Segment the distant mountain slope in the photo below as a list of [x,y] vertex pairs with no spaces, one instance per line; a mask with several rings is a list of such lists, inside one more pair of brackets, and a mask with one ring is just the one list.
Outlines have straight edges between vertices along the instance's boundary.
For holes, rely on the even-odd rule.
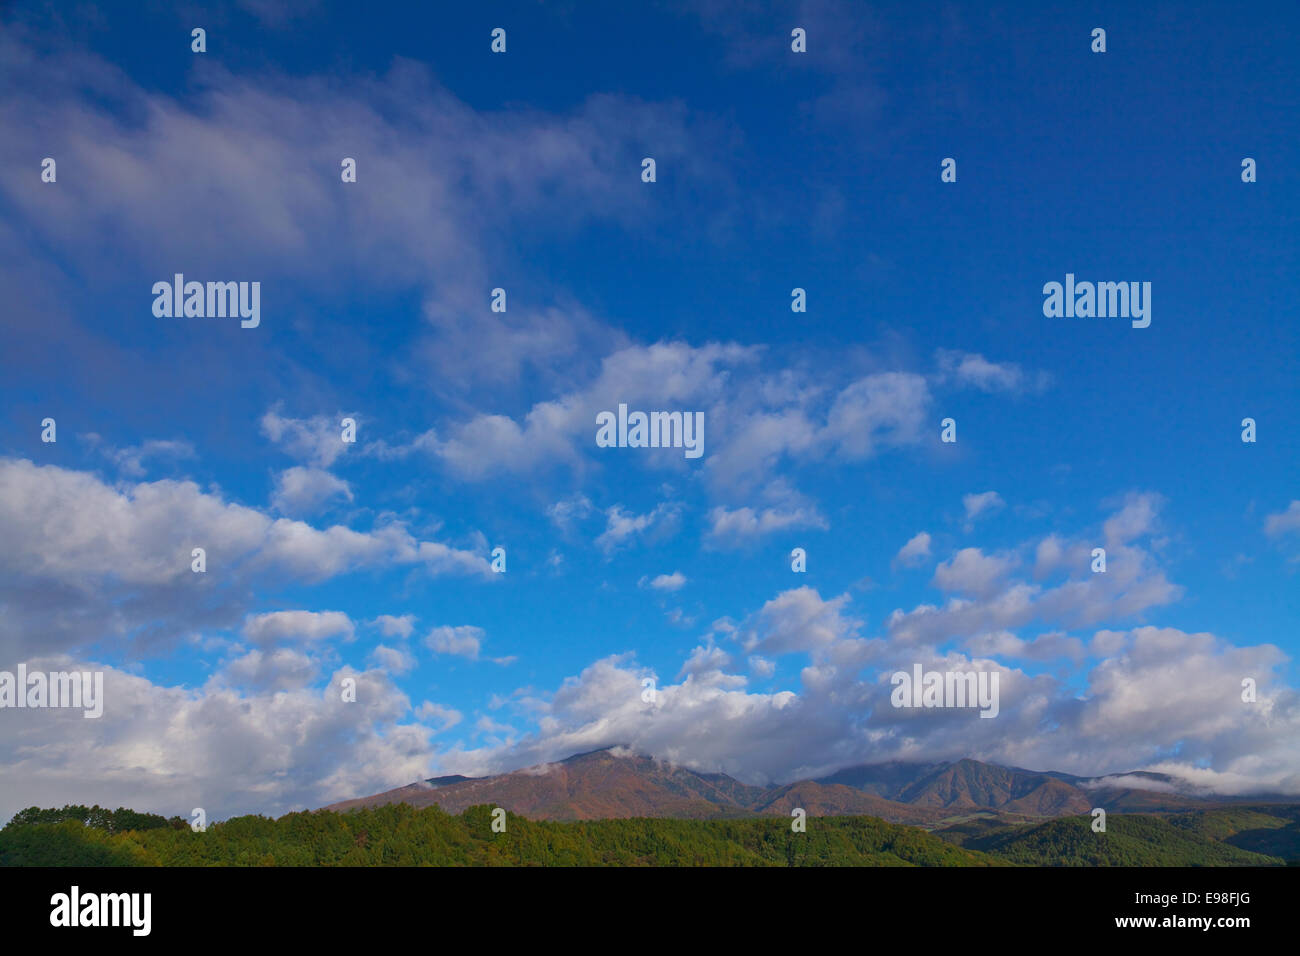
[[559,762],[481,778],[446,776],[331,805],[325,809],[344,810],[395,803],[423,806],[437,805],[454,814],[477,804],[491,804],[533,819],[564,820],[641,817],[674,817],[700,819],[788,813],[799,806],[813,816],[870,815],[892,822],[931,826],[980,811],[1037,818],[1084,814],[1099,806],[1113,813],[1193,810],[1228,803],[1228,798],[1211,798],[1178,791],[1179,781],[1165,775],[1140,772],[1086,778],[1053,771],[1040,772],[964,759],[949,763],[886,763],[849,767],[825,777],[766,788],[744,784],[725,774],[697,772],[617,747],[572,756]]
[[816,782],[826,784],[843,784],[891,800],[901,800],[905,790],[919,779],[927,777],[949,765],[945,763],[914,763],[893,761],[889,762],[847,767],[825,777],[818,778]]
[[965,759],[936,770],[908,786],[901,796],[902,801],[922,805],[961,809],[980,808],[1000,808],[1019,802],[1044,809],[1012,812],[1040,812],[1045,815],[1090,809],[1092,804],[1077,788],[1061,780],[1042,774],[1002,767]]
[[849,768],[817,781],[823,783],[844,783],[892,800],[915,805],[958,810],[985,808],[1042,816],[1084,812],[1094,805],[1086,793],[1071,781],[1081,779],[998,766],[967,759],[947,764],[887,764]]
[[437,805],[450,813],[459,813],[474,805],[491,804],[532,819],[571,820],[641,817],[676,817],[690,819],[749,815],[751,805],[761,799],[763,789],[745,785],[723,774],[703,774],[661,763],[644,756],[618,753],[613,748],[574,756],[560,762],[484,778],[467,778],[439,784],[421,783],[333,805],[325,809],[342,810],[404,802],[417,807]]
[[894,823],[921,824],[932,823],[948,815],[946,811],[925,807],[916,807],[887,800],[845,785],[804,781],[768,790],[753,808],[757,813],[787,816],[796,808],[803,808],[809,816],[863,815],[872,816]]

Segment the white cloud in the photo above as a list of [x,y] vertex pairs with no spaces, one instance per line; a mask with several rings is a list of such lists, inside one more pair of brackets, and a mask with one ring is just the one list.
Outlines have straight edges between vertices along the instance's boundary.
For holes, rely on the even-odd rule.
[[660,574],[649,580],[642,579],[643,585],[652,589],[671,592],[678,590],[685,585],[687,578],[679,571],[675,571],[670,574]]
[[404,674],[414,669],[417,663],[413,653],[402,647],[390,647],[380,643],[374,647],[369,656],[370,661],[380,669],[395,674]]
[[[103,664],[60,657],[32,659],[28,666],[45,670],[87,669],[104,671],[104,716],[86,721],[78,711],[7,710],[4,735],[0,735],[0,820],[27,805],[63,805],[76,792],[92,802],[172,815],[202,806],[212,821],[244,813],[282,814],[386,789],[430,776],[432,728],[405,722],[410,713],[410,700],[381,672],[338,668],[323,687],[300,686],[312,664],[298,651],[256,651],[238,659],[200,688],[165,686]],[[356,702],[342,703],[340,689],[344,676],[357,680]]]
[[1053,586],[1008,579],[1008,572],[1020,562],[1016,555],[986,556],[978,549],[966,549],[938,567],[933,584],[945,590],[973,594],[974,598],[952,598],[943,608],[923,603],[910,611],[895,610],[886,621],[892,641],[926,644],[945,638],[970,638],[982,633],[1016,629],[1037,621],[1064,628],[1082,627],[1130,618],[1149,609],[1172,602],[1182,595],[1182,589],[1170,582],[1149,551],[1138,545],[1136,539],[1155,528],[1159,498],[1149,495],[1129,495],[1124,506],[1104,522],[1109,543],[1107,574],[1091,574],[1089,557],[1096,532],[1071,541],[1053,533],[1035,546],[1035,578],[1039,580],[1064,572],[1067,578]]
[[887,372],[870,375],[848,386],[835,399],[820,437],[834,444],[845,458],[852,460],[866,458],[884,446],[917,443],[925,423],[925,416],[930,399],[925,381],[920,375],[898,372]]
[[576,523],[592,514],[595,510],[590,500],[584,495],[579,495],[569,499],[556,502],[548,508],[546,513],[554,522],[561,531],[568,532],[572,531]]
[[962,499],[965,516],[967,531],[972,526],[975,520],[984,514],[1004,507],[1004,501],[996,491],[988,491],[981,493],[964,495]]
[[[477,750],[445,752],[438,758],[442,771],[478,774],[549,761],[618,742],[696,770],[728,772],[752,783],[784,782],[820,775],[851,764],[891,760],[932,761],[971,757],[1011,766],[1061,770],[1084,775],[1154,767],[1226,792],[1270,790],[1300,794],[1300,702],[1293,690],[1271,683],[1271,673],[1285,660],[1275,646],[1235,647],[1211,635],[1144,627],[1123,634],[1122,657],[1102,662],[1087,672],[1086,692],[1047,674],[1032,676],[989,659],[897,648],[874,658],[868,671],[861,641],[846,637],[813,640],[814,662],[800,672],[798,691],[748,692],[744,676],[728,673],[729,660],[711,647],[698,647],[675,684],[659,684],[653,709],[641,702],[641,678],[654,675],[625,654],[598,660],[570,678],[544,702],[537,732]],[[972,719],[969,710],[916,711],[891,707],[889,675],[918,663],[928,670],[985,670],[999,673],[1000,714],[993,720]],[[1042,660],[1076,655],[1079,646],[1063,634],[1046,634],[1027,645]],[[1258,705],[1242,705],[1238,677],[1245,674],[1260,676],[1263,689]],[[988,635],[991,645],[1009,636]]]
[[959,551],[950,559],[939,564],[936,568],[932,583],[942,591],[967,593],[979,596],[988,596],[998,588],[1005,576],[1016,564],[1014,557],[985,555],[979,548],[966,548]]
[[764,508],[758,511],[748,506],[732,510],[719,505],[709,512],[709,538],[715,542],[724,545],[735,545],[754,540],[762,536],[788,529],[801,528],[827,529],[828,525],[823,517],[814,509],[798,508],[791,510],[782,510],[778,508]]
[[[712,674],[729,665],[731,660],[730,656],[719,647],[711,643],[705,645],[701,645],[694,648],[679,672],[679,677],[690,674]],[[733,675],[731,680],[741,686],[745,683],[744,679]]]
[[[598,370],[583,386],[534,405],[519,418],[488,411],[425,433],[414,442],[464,481],[480,481],[504,474],[536,474],[541,470],[563,466],[580,473],[616,458],[647,468],[679,471],[702,468],[715,492],[752,494],[785,458],[862,460],[888,447],[920,443],[930,398],[924,377],[907,372],[882,372],[864,376],[833,392],[810,373],[785,370],[768,375],[761,368],[762,349],[731,343],[660,342],[650,345],[629,345],[603,357]],[[703,465],[691,465],[678,449],[598,449],[594,442],[596,414],[617,408],[620,403],[632,408],[701,410],[706,424]],[[755,510],[739,533],[755,534],[784,523],[822,524],[816,509],[787,489],[763,511]],[[552,506],[549,513],[562,528],[584,513],[581,495],[569,506]]]
[[272,501],[273,506],[287,515],[304,515],[314,513],[333,499],[340,498],[353,501],[353,494],[348,482],[323,469],[295,466],[278,474]]
[[416,717],[423,721],[435,721],[440,724],[439,731],[445,731],[460,723],[464,717],[461,712],[453,708],[448,707],[426,700],[415,709]]
[[1107,549],[1112,549],[1128,543],[1137,538],[1148,534],[1155,529],[1158,513],[1163,503],[1161,496],[1149,493],[1127,495],[1122,509],[1106,520],[1103,526]]
[[[364,532],[338,526],[320,528],[226,501],[188,481],[164,480],[113,487],[92,474],[19,459],[0,459],[0,601],[7,609],[0,617],[0,652],[19,655],[89,645],[101,640],[129,638],[148,625],[153,639],[176,638],[198,627],[230,627],[245,613],[250,584],[316,583],[347,572],[403,565],[422,567],[432,574],[455,573],[492,577],[485,557],[437,542],[416,540],[401,524],[389,523]],[[206,575],[191,570],[193,548],[206,550]]]
[[220,673],[220,679],[233,686],[271,692],[301,689],[315,681],[319,672],[318,662],[311,656],[297,649],[283,648],[253,649],[242,656],[226,664]]
[[243,629],[244,636],[260,644],[269,644],[284,640],[314,642],[337,638],[349,641],[353,639],[355,632],[354,625],[346,613],[334,611],[317,612],[302,610],[292,610],[251,615],[246,619]]
[[318,415],[308,419],[299,419],[281,416],[277,407],[265,412],[260,422],[262,432],[275,443],[283,445],[287,453],[320,468],[330,467],[347,449],[349,444],[342,440],[342,420],[346,417],[356,418],[355,413],[341,413],[335,416]]
[[[1148,626],[1097,631],[1087,644],[1057,627],[1025,640],[997,622],[1025,615],[1068,617],[1079,609],[1071,578],[1055,589],[1010,582],[986,598],[915,611],[885,625],[890,640],[857,636],[866,624],[849,613],[849,595],[824,600],[809,586],[781,592],[737,626],[720,619],[711,630],[736,640],[753,675],[771,678],[781,655],[807,655],[792,688],[757,694],[713,639],[694,649],[675,683],[659,683],[653,708],[641,700],[642,678],[654,675],[628,655],[598,659],[550,693],[529,691],[501,701],[537,723],[529,734],[489,717],[474,726],[490,738],[483,747],[433,752],[428,736],[461,720],[460,712],[425,701],[414,714],[439,728],[402,724],[410,704],[381,671],[338,670],[324,690],[303,687],[316,663],[297,649],[260,649],[233,660],[201,690],[157,687],[141,678],[108,669],[105,718],[69,736],[45,713],[11,712],[18,722],[0,741],[0,770],[13,785],[0,794],[0,813],[52,801],[74,783],[106,802],[152,810],[203,805],[214,818],[247,811],[274,812],[373,792],[439,772],[485,773],[552,760],[617,742],[696,769],[729,772],[752,782],[790,781],[866,761],[974,758],[1010,765],[1088,774],[1154,768],[1227,793],[1263,789],[1300,794],[1300,698],[1275,678],[1287,659],[1274,645],[1236,646],[1216,636]],[[891,707],[888,675],[916,664],[929,669],[996,670],[1000,677],[999,717],[972,721],[970,712],[916,712]],[[1082,603],[1113,617],[1127,613],[1124,594],[1156,576],[1134,544],[1121,546],[1119,590],[1084,597]],[[1084,672],[1084,686],[1047,673],[1032,676],[993,658],[1082,661],[1106,655]],[[428,640],[440,652],[479,656],[485,636],[481,628],[435,628]],[[949,561],[946,573],[988,582],[983,551]],[[339,705],[336,684],[346,674],[363,683],[357,704]],[[1249,706],[1240,700],[1240,681],[1246,675],[1259,681],[1260,698]],[[922,621],[929,629],[924,646],[904,633]],[[940,643],[964,640],[970,655],[935,648]]]
[[486,715],[482,715],[475,723],[475,729],[482,733],[495,735],[499,736],[504,735],[508,738],[513,738],[516,732],[513,727],[496,721]]
[[776,655],[810,651],[850,636],[861,623],[842,615],[850,599],[845,595],[826,601],[811,587],[805,586],[785,591],[765,603],[761,610],[741,629],[738,639],[747,652]]
[[[460,478],[472,481],[485,480],[501,474],[533,473],[540,468],[561,464],[580,468],[585,455],[595,454],[596,414],[626,404],[631,408],[696,409],[712,406],[723,397],[729,368],[752,361],[758,352],[733,344],[710,343],[696,348],[680,341],[622,348],[604,357],[595,376],[583,388],[534,405],[519,421],[496,413],[481,413],[440,430],[438,436],[426,436],[425,447]],[[669,467],[685,467],[681,449],[606,450],[606,455],[619,454]],[[710,413],[706,411],[706,457],[710,447]]]
[[1026,391],[1043,391],[1050,383],[1050,376],[1044,372],[1033,375],[1027,374],[1017,363],[997,363],[989,361],[981,354],[939,349],[936,354],[941,381],[951,381],[960,386],[970,386],[989,393],[998,392],[1018,393]]
[[1063,567],[1081,569],[1087,566],[1091,560],[1091,549],[1083,542],[1078,542],[1072,547],[1058,535],[1050,534],[1038,543],[1035,552],[1035,577],[1040,579]]
[[379,628],[381,633],[386,637],[399,637],[403,639],[409,638],[413,631],[416,618],[411,614],[398,616],[382,614],[369,623]]
[[928,532],[921,531],[906,542],[895,557],[894,562],[899,565],[906,567],[915,567],[924,563],[931,556],[931,537]]
[[1300,532],[1300,500],[1292,500],[1286,510],[1266,517],[1264,528],[1267,535],[1271,537],[1278,537],[1289,533]]
[[482,640],[486,637],[484,629],[471,625],[443,626],[434,628],[425,638],[425,645],[436,653],[454,655],[475,659],[479,656]]
[[1032,640],[1023,640],[1005,629],[977,635],[962,645],[973,654],[1043,661],[1066,659],[1077,662],[1087,656],[1084,644],[1080,639],[1058,632],[1043,634]]
[[197,457],[193,446],[189,441],[175,440],[148,440],[140,444],[123,448],[117,448],[104,443],[99,435],[91,433],[84,437],[97,451],[111,461],[123,475],[134,478],[143,477],[147,470],[145,464],[146,459],[192,459]]
[[[46,243],[92,270],[166,261],[184,262],[193,274],[225,275],[250,261],[282,281],[311,281],[321,292],[333,292],[360,273],[380,292],[417,285],[424,289],[428,334],[412,346],[413,361],[431,366],[433,381],[459,388],[471,382],[517,379],[522,364],[559,381],[624,338],[561,302],[556,309],[513,307],[504,315],[481,308],[493,269],[524,223],[543,222],[553,231],[569,231],[592,219],[637,222],[662,214],[646,190],[635,188],[620,171],[637,165],[648,142],[681,184],[718,186],[731,175],[711,145],[727,132],[716,120],[699,125],[683,104],[656,104],[630,97],[596,94],[559,115],[522,106],[476,111],[438,83],[426,66],[399,56],[384,75],[293,75],[264,70],[229,72],[219,62],[205,63],[183,96],[173,97],[136,83],[110,62],[62,43],[29,43],[7,31],[0,58],[20,75],[48,77],[41,86],[10,84],[0,96],[0,112],[9,128],[26,129],[66,165],[84,170],[56,197],[0,183],[4,198]],[[337,189],[339,160],[356,156],[361,179],[356,190]],[[0,143],[0,163],[13,163],[28,147],[11,136]],[[335,170],[332,177],[299,175],[304,168]],[[326,465],[332,454],[317,447],[313,464]],[[316,241],[331,234],[349,237],[344,245]],[[358,142],[376,147],[357,157]]]
[[680,513],[680,505],[668,502],[662,502],[651,511],[640,515],[625,511],[620,504],[606,509],[606,529],[595,540],[595,545],[608,555],[653,529],[669,531]]

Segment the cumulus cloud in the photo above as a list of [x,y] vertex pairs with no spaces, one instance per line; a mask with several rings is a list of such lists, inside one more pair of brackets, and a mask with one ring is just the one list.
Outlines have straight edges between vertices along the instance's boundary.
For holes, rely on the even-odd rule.
[[[86,669],[104,671],[105,710],[101,719],[84,720],[79,712],[27,709],[6,711],[5,732],[0,738],[0,763],[6,784],[0,791],[0,820],[27,805],[62,805],[72,793],[85,802],[183,816],[193,807],[204,807],[210,820],[246,813],[278,813],[311,808],[429,776],[432,728],[409,722],[410,700],[381,672],[339,668],[324,686],[302,686],[312,664],[298,651],[253,651],[198,688],[162,685],[110,666],[66,657],[36,657],[28,665],[43,670]],[[356,702],[343,703],[339,687],[346,676],[357,680]]]
[[966,548],[959,551],[951,558],[939,564],[935,571],[932,584],[943,591],[967,593],[987,597],[996,590],[1009,570],[1016,565],[1014,556],[1001,556],[985,555],[979,548]]
[[739,634],[739,640],[747,652],[770,655],[812,651],[851,635],[861,623],[843,614],[850,599],[845,594],[826,602],[814,588],[805,586],[786,591],[766,603],[758,613]]
[[391,647],[380,643],[372,649],[369,658],[378,668],[394,674],[404,674],[414,669],[417,663],[413,654],[408,650],[402,647]]
[[509,740],[513,739],[516,733],[515,729],[509,725],[494,720],[486,715],[481,715],[475,723],[475,729],[482,734],[487,734],[499,737],[504,736]]
[[1022,639],[1006,629],[977,635],[964,643],[965,648],[977,655],[1041,661],[1064,659],[1078,662],[1089,653],[1082,639],[1058,632],[1045,633],[1029,640]]
[[980,354],[940,349],[936,354],[940,381],[952,382],[959,386],[973,387],[984,392],[1004,392],[1017,393],[1027,391],[1037,392],[1045,390],[1050,385],[1050,376],[1044,372],[1033,374],[1026,373],[1017,363],[998,363],[990,361]]
[[[629,465],[670,472],[702,470],[715,496],[729,500],[716,509],[711,538],[733,542],[789,527],[826,527],[817,509],[777,478],[777,493],[763,489],[769,500],[737,507],[735,499],[742,495],[751,501],[781,463],[827,459],[860,461],[889,448],[920,443],[931,397],[924,376],[903,372],[879,372],[860,377],[834,390],[810,372],[764,371],[762,348],[715,341],[696,346],[677,341],[623,347],[603,357],[597,370],[581,386],[535,404],[520,416],[485,411],[435,427],[412,440],[408,448],[431,456],[461,481],[479,482],[505,475],[538,475],[559,467],[583,475],[616,457]],[[701,410],[705,424],[704,458],[695,465],[676,448],[600,449],[594,443],[596,414],[622,405],[632,409]],[[565,530],[591,510],[590,500],[580,495],[547,509],[552,519]]]
[[436,653],[477,659],[486,633],[482,628],[470,625],[436,627],[425,637],[425,643],[428,648]]
[[[382,524],[367,532],[336,525],[321,529],[300,521],[271,517],[256,509],[230,502],[190,481],[164,480],[112,487],[93,474],[19,459],[0,459],[0,598],[7,612],[0,616],[0,655],[5,657],[91,645],[99,640],[136,638],[147,631],[150,640],[172,639],[201,627],[233,627],[245,613],[251,584],[316,583],[349,572],[406,565],[435,574],[453,573],[492,577],[485,557],[438,542],[417,540],[399,523]],[[192,573],[193,548],[205,549],[207,573]]]
[[848,386],[836,398],[828,415],[822,438],[833,443],[848,461],[866,458],[882,447],[912,443],[919,440],[930,398],[924,379],[920,375],[898,372],[887,372],[870,375]]
[[[425,448],[461,479],[479,481],[503,474],[534,472],[538,468],[562,465],[581,469],[585,456],[601,452],[628,455],[627,449],[601,450],[595,446],[596,414],[627,404],[630,409],[689,409],[712,405],[722,398],[729,368],[753,361],[758,352],[735,344],[712,343],[694,347],[681,341],[622,348],[602,358],[598,372],[582,388],[536,404],[518,420],[497,413],[480,413],[422,437]],[[684,467],[681,449],[638,449],[635,454],[662,466]],[[706,412],[706,441],[711,416]]]
[[409,638],[413,631],[416,618],[411,614],[398,616],[382,614],[369,623],[378,628],[385,637],[392,637]]
[[[808,586],[781,591],[738,623],[720,619],[710,630],[742,652],[743,665],[755,678],[774,678],[779,660],[794,655],[799,666],[786,687],[754,692],[731,654],[711,637],[689,653],[674,682],[656,681],[657,695],[649,706],[642,698],[643,680],[656,675],[627,654],[597,659],[552,691],[522,690],[500,702],[534,727],[523,733],[504,720],[478,719],[482,746],[433,749],[427,737],[462,720],[458,711],[425,701],[414,715],[439,727],[408,726],[409,705],[379,669],[357,676],[366,682],[360,735],[352,716],[336,719],[338,670],[327,689],[309,689],[314,661],[297,648],[264,647],[233,659],[200,690],[155,687],[144,679],[112,671],[105,719],[128,719],[131,730],[87,748],[82,734],[51,738],[50,722],[22,718],[17,736],[0,741],[0,766],[21,783],[12,799],[15,806],[37,803],[61,783],[58,766],[75,766],[81,788],[149,810],[168,800],[207,806],[186,788],[212,789],[217,806],[265,811],[297,802],[319,804],[430,775],[426,767],[476,775],[550,761],[617,742],[696,769],[727,772],[756,783],[794,780],[862,762],[969,758],[1091,775],[1143,768],[1173,774],[1218,792],[1300,792],[1300,698],[1277,677],[1287,658],[1273,645],[1238,646],[1214,635],[1143,624],[1099,629],[1088,640],[1057,626],[1024,638],[1015,632],[1037,616],[1062,622],[1080,614],[1119,621],[1161,593],[1142,587],[1164,579],[1138,541],[1157,521],[1125,506],[1110,517],[1119,549],[1116,576],[1067,573],[1057,585],[1030,584],[1011,577],[1019,567],[1011,557],[965,548],[936,569],[936,584],[977,594],[892,615],[872,637],[846,594],[827,599]],[[996,671],[1000,679],[999,715],[990,721],[963,710],[916,710],[892,707],[890,674],[919,664],[926,670]],[[436,652],[479,658],[486,635],[480,627],[433,628],[425,643]],[[262,625],[278,636],[323,626],[320,618],[267,617]],[[1071,674],[1029,673],[1015,661],[1074,662]],[[156,726],[169,727],[164,750],[132,751],[143,740],[156,740]],[[1260,698],[1250,705],[1241,700],[1241,680],[1256,680]],[[1054,547],[1067,555],[1076,542],[1057,537]],[[38,746],[62,738],[58,753]]]
[[1267,515],[1264,527],[1266,535],[1272,537],[1278,537],[1292,533],[1300,532],[1300,500],[1292,500],[1286,510],[1279,513]]
[[651,579],[641,578],[641,585],[655,590],[666,591],[677,591],[686,584],[686,577],[679,571],[675,571],[670,574],[660,574]]
[[[461,657],[471,660],[478,660],[486,637],[486,632],[480,627],[469,625],[441,626],[433,628],[425,638],[424,645],[435,653]],[[507,656],[491,658],[492,663],[507,665],[515,662],[516,656]]]
[[758,510],[748,507],[733,509],[717,506],[708,513],[709,522],[708,537],[715,543],[726,545],[736,545],[751,541],[768,534],[788,529],[803,528],[827,529],[827,522],[815,509],[797,508],[790,510],[769,507]]
[[548,507],[546,513],[561,531],[567,532],[572,531],[576,523],[592,514],[595,510],[590,500],[584,495],[578,495],[571,499],[558,501]]
[[[773,647],[776,654],[813,650],[815,661],[800,672],[798,691],[749,692],[744,675],[729,673],[730,658],[711,645],[695,648],[675,684],[658,683],[655,704],[648,707],[640,697],[642,679],[654,675],[627,654],[600,659],[566,682],[544,701],[537,731],[504,744],[442,752],[438,760],[444,772],[485,773],[546,761],[618,742],[698,770],[728,772],[754,783],[786,782],[862,762],[974,758],[1015,766],[1060,770],[1085,775],[1122,770],[1155,768],[1225,792],[1272,790],[1300,794],[1300,699],[1271,676],[1284,659],[1274,646],[1238,647],[1212,636],[1146,626],[1122,633],[1118,656],[1087,669],[1086,693],[1048,674],[1033,676],[989,658],[876,646],[873,656],[841,625],[816,638]],[[918,663],[928,670],[995,671],[999,674],[1000,714],[990,721],[961,709],[915,710],[891,706],[889,675]],[[1076,656],[1080,645],[1062,634],[1045,634],[1026,645],[1003,644],[1009,635],[987,635],[989,650],[1030,651],[1041,659]],[[1254,674],[1268,685],[1257,706],[1241,703],[1239,675]],[[800,594],[792,601],[815,609],[812,595]],[[769,673],[764,659],[750,664],[755,673]]]
[[279,647],[266,649],[253,649],[226,664],[220,675],[220,679],[234,687],[273,692],[300,689],[312,683],[317,678],[320,668],[317,660],[310,655],[294,648]]
[[981,493],[964,495],[962,500],[967,531],[980,516],[1003,507],[1005,503],[999,494],[993,490]]
[[892,640],[920,645],[951,637],[970,638],[980,634],[1020,628],[1037,621],[1066,628],[1091,626],[1107,620],[1124,620],[1178,599],[1183,589],[1169,581],[1151,552],[1138,541],[1157,526],[1158,496],[1137,494],[1127,497],[1124,505],[1102,524],[1108,544],[1107,574],[1091,574],[1089,558],[1093,543],[1090,537],[1069,540],[1053,533],[1035,544],[1035,582],[1014,579],[1009,572],[1020,565],[1016,554],[990,556],[977,549],[965,549],[937,567],[933,584],[942,590],[968,595],[950,598],[945,605],[921,604],[909,611],[897,609],[885,621]]
[[[694,648],[679,673],[679,677],[689,674],[714,675],[730,664],[731,658],[723,649],[710,643]],[[738,686],[743,686],[745,682],[741,677],[731,675],[730,680]]]
[[448,707],[426,700],[421,703],[416,709],[416,716],[422,721],[437,722],[439,731],[445,731],[462,722],[463,716],[461,712],[453,708]]
[[353,494],[348,482],[323,469],[295,466],[278,474],[272,500],[273,506],[285,514],[299,516],[315,513],[332,500],[339,498],[352,502]]
[[1069,542],[1053,532],[1040,540],[1036,546],[1034,572],[1036,578],[1041,579],[1060,569],[1070,569],[1081,570],[1089,566],[1092,560],[1090,542],[1081,541]]
[[286,452],[292,456],[306,461],[315,467],[312,471],[331,466],[348,448],[349,444],[343,441],[342,419],[349,416],[356,420],[355,413],[344,413],[334,416],[317,415],[309,419],[300,419],[282,416],[277,407],[265,412],[260,422],[261,431],[272,441],[283,446]]
[[1163,503],[1161,496],[1151,493],[1134,493],[1127,496],[1121,509],[1106,520],[1103,525],[1103,531],[1108,548],[1117,548],[1128,543],[1137,538],[1150,534],[1156,527],[1158,513]]
[[243,629],[244,636],[260,644],[267,644],[285,641],[317,642],[334,638],[350,640],[354,637],[355,627],[346,613],[333,611],[318,612],[302,610],[292,610],[251,615],[245,622]]
[[181,440],[148,440],[139,444],[120,448],[108,444],[99,435],[92,433],[82,437],[98,452],[112,463],[122,475],[133,478],[143,477],[147,473],[146,459],[160,459],[173,461],[196,458],[196,451],[190,442]]
[[649,512],[640,515],[626,511],[620,504],[606,510],[606,528],[595,540],[595,545],[608,555],[653,530],[661,532],[671,531],[680,513],[680,505],[668,502],[662,502]]
[[[325,689],[294,688],[295,678],[269,683],[278,691],[251,693],[228,687],[230,677],[256,675],[260,661],[244,658],[199,690],[159,687],[142,678],[107,669],[105,717],[64,735],[45,712],[14,712],[14,728],[0,743],[0,762],[9,781],[0,814],[47,799],[63,783],[55,767],[68,767],[89,800],[169,812],[172,806],[205,806],[213,816],[311,806],[389,787],[440,772],[487,773],[550,761],[618,742],[695,769],[733,773],[752,783],[788,781],[866,761],[976,758],[1005,764],[1088,774],[1154,768],[1221,792],[1272,791],[1300,793],[1300,699],[1273,676],[1286,658],[1271,644],[1240,648],[1212,635],[1146,626],[1115,632],[1114,656],[1087,669],[1084,691],[1049,675],[1033,676],[986,658],[876,645],[868,654],[841,605],[796,588],[766,604],[753,622],[769,654],[812,653],[794,688],[754,693],[720,647],[696,647],[675,683],[658,683],[654,705],[642,701],[642,678],[655,676],[628,654],[599,659],[543,697],[515,698],[537,718],[536,730],[522,735],[508,723],[481,717],[476,728],[496,738],[471,751],[458,746],[435,752],[427,737],[462,720],[459,711],[426,701],[414,715],[438,727],[402,724],[410,703],[377,672],[337,671]],[[890,704],[889,674],[917,663],[929,670],[997,670],[1001,679],[999,717],[982,721],[972,711],[896,709]],[[357,704],[339,705],[336,684],[353,675],[361,686]],[[1261,697],[1250,706],[1240,700],[1240,677],[1257,678]],[[1073,647],[1062,635],[1045,635],[1044,659]],[[768,658],[748,659],[754,674],[770,674]],[[269,670],[291,676],[294,663],[287,659]],[[45,669],[66,669],[66,662],[50,661]]]
[[906,567],[915,567],[924,563],[931,555],[931,537],[928,532],[922,531],[915,535],[904,544],[895,557],[894,562],[898,565]]

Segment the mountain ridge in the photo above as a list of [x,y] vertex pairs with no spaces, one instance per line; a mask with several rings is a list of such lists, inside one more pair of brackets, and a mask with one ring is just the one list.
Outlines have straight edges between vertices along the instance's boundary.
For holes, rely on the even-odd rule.
[[[401,802],[420,807],[436,804],[449,813],[459,813],[474,805],[491,804],[532,819],[565,821],[642,817],[717,819],[789,814],[799,807],[812,816],[869,815],[891,822],[925,826],[975,813],[992,812],[1016,817],[1047,818],[1085,814],[1098,805],[1112,812],[1181,811],[1246,801],[1269,802],[1269,796],[1229,797],[1193,793],[1174,777],[1142,771],[1086,777],[1054,771],[1033,771],[970,759],[930,763],[897,761],[847,767],[825,776],[765,787],[746,784],[724,773],[696,771],[616,744],[551,762],[484,777],[439,776],[375,794],[329,804],[321,809],[341,811]],[[1295,798],[1278,796],[1276,802],[1295,802]]]

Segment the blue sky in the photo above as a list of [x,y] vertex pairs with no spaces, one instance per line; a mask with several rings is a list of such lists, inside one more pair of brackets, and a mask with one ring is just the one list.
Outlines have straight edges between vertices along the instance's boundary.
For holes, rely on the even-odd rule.
[[[30,803],[95,802],[217,815],[318,805],[439,773],[505,770],[615,743],[752,780],[785,780],[881,759],[979,759],[1087,774],[1153,767],[1220,790],[1300,789],[1295,657],[1300,533],[1296,389],[1297,15],[1222,6],[1097,7],[811,4],[504,4],[465,11],[246,0],[231,6],[148,4],[96,10],[17,2],[1,14],[0,297],[5,303],[0,385],[0,667],[77,664],[106,670],[106,716],[5,710],[3,816]],[[887,675],[912,663],[1002,672],[1002,715],[892,711]],[[595,412],[629,407],[704,412],[705,452],[595,447]],[[151,286],[179,271],[189,279],[261,282],[261,323],[153,316]],[[1071,273],[1081,280],[1151,282],[1151,326],[1114,318],[1045,318],[1042,287]],[[190,547],[208,548],[208,572],[190,573]],[[1108,548],[1106,575],[1089,571],[1091,548]],[[1258,680],[1260,701],[1239,700],[1241,678]],[[505,575],[486,566],[495,546],[507,548]],[[358,702],[341,705],[338,684],[359,682]],[[341,418],[357,420],[356,444],[339,441]],[[207,53],[190,52],[191,28],[207,30]],[[340,181],[341,158],[357,159],[357,183]],[[507,30],[506,54],[489,51],[492,28]],[[792,28],[807,30],[808,53],[790,51]],[[659,702],[640,701],[643,677],[657,680]],[[940,182],[942,158],[957,159],[957,182]],[[1242,157],[1257,160],[1258,182],[1241,182]],[[807,549],[808,572],[791,572],[793,547]],[[808,312],[791,312],[792,288],[807,290]],[[1258,442],[1241,442],[1242,418],[1257,420]],[[945,417],[957,420],[958,442],[939,441]],[[656,158],[657,182],[641,182],[642,158]],[[41,442],[43,418],[57,420],[58,442]],[[1089,50],[1096,26],[1107,29],[1107,52]],[[57,182],[39,178],[45,156],[57,159]]]

